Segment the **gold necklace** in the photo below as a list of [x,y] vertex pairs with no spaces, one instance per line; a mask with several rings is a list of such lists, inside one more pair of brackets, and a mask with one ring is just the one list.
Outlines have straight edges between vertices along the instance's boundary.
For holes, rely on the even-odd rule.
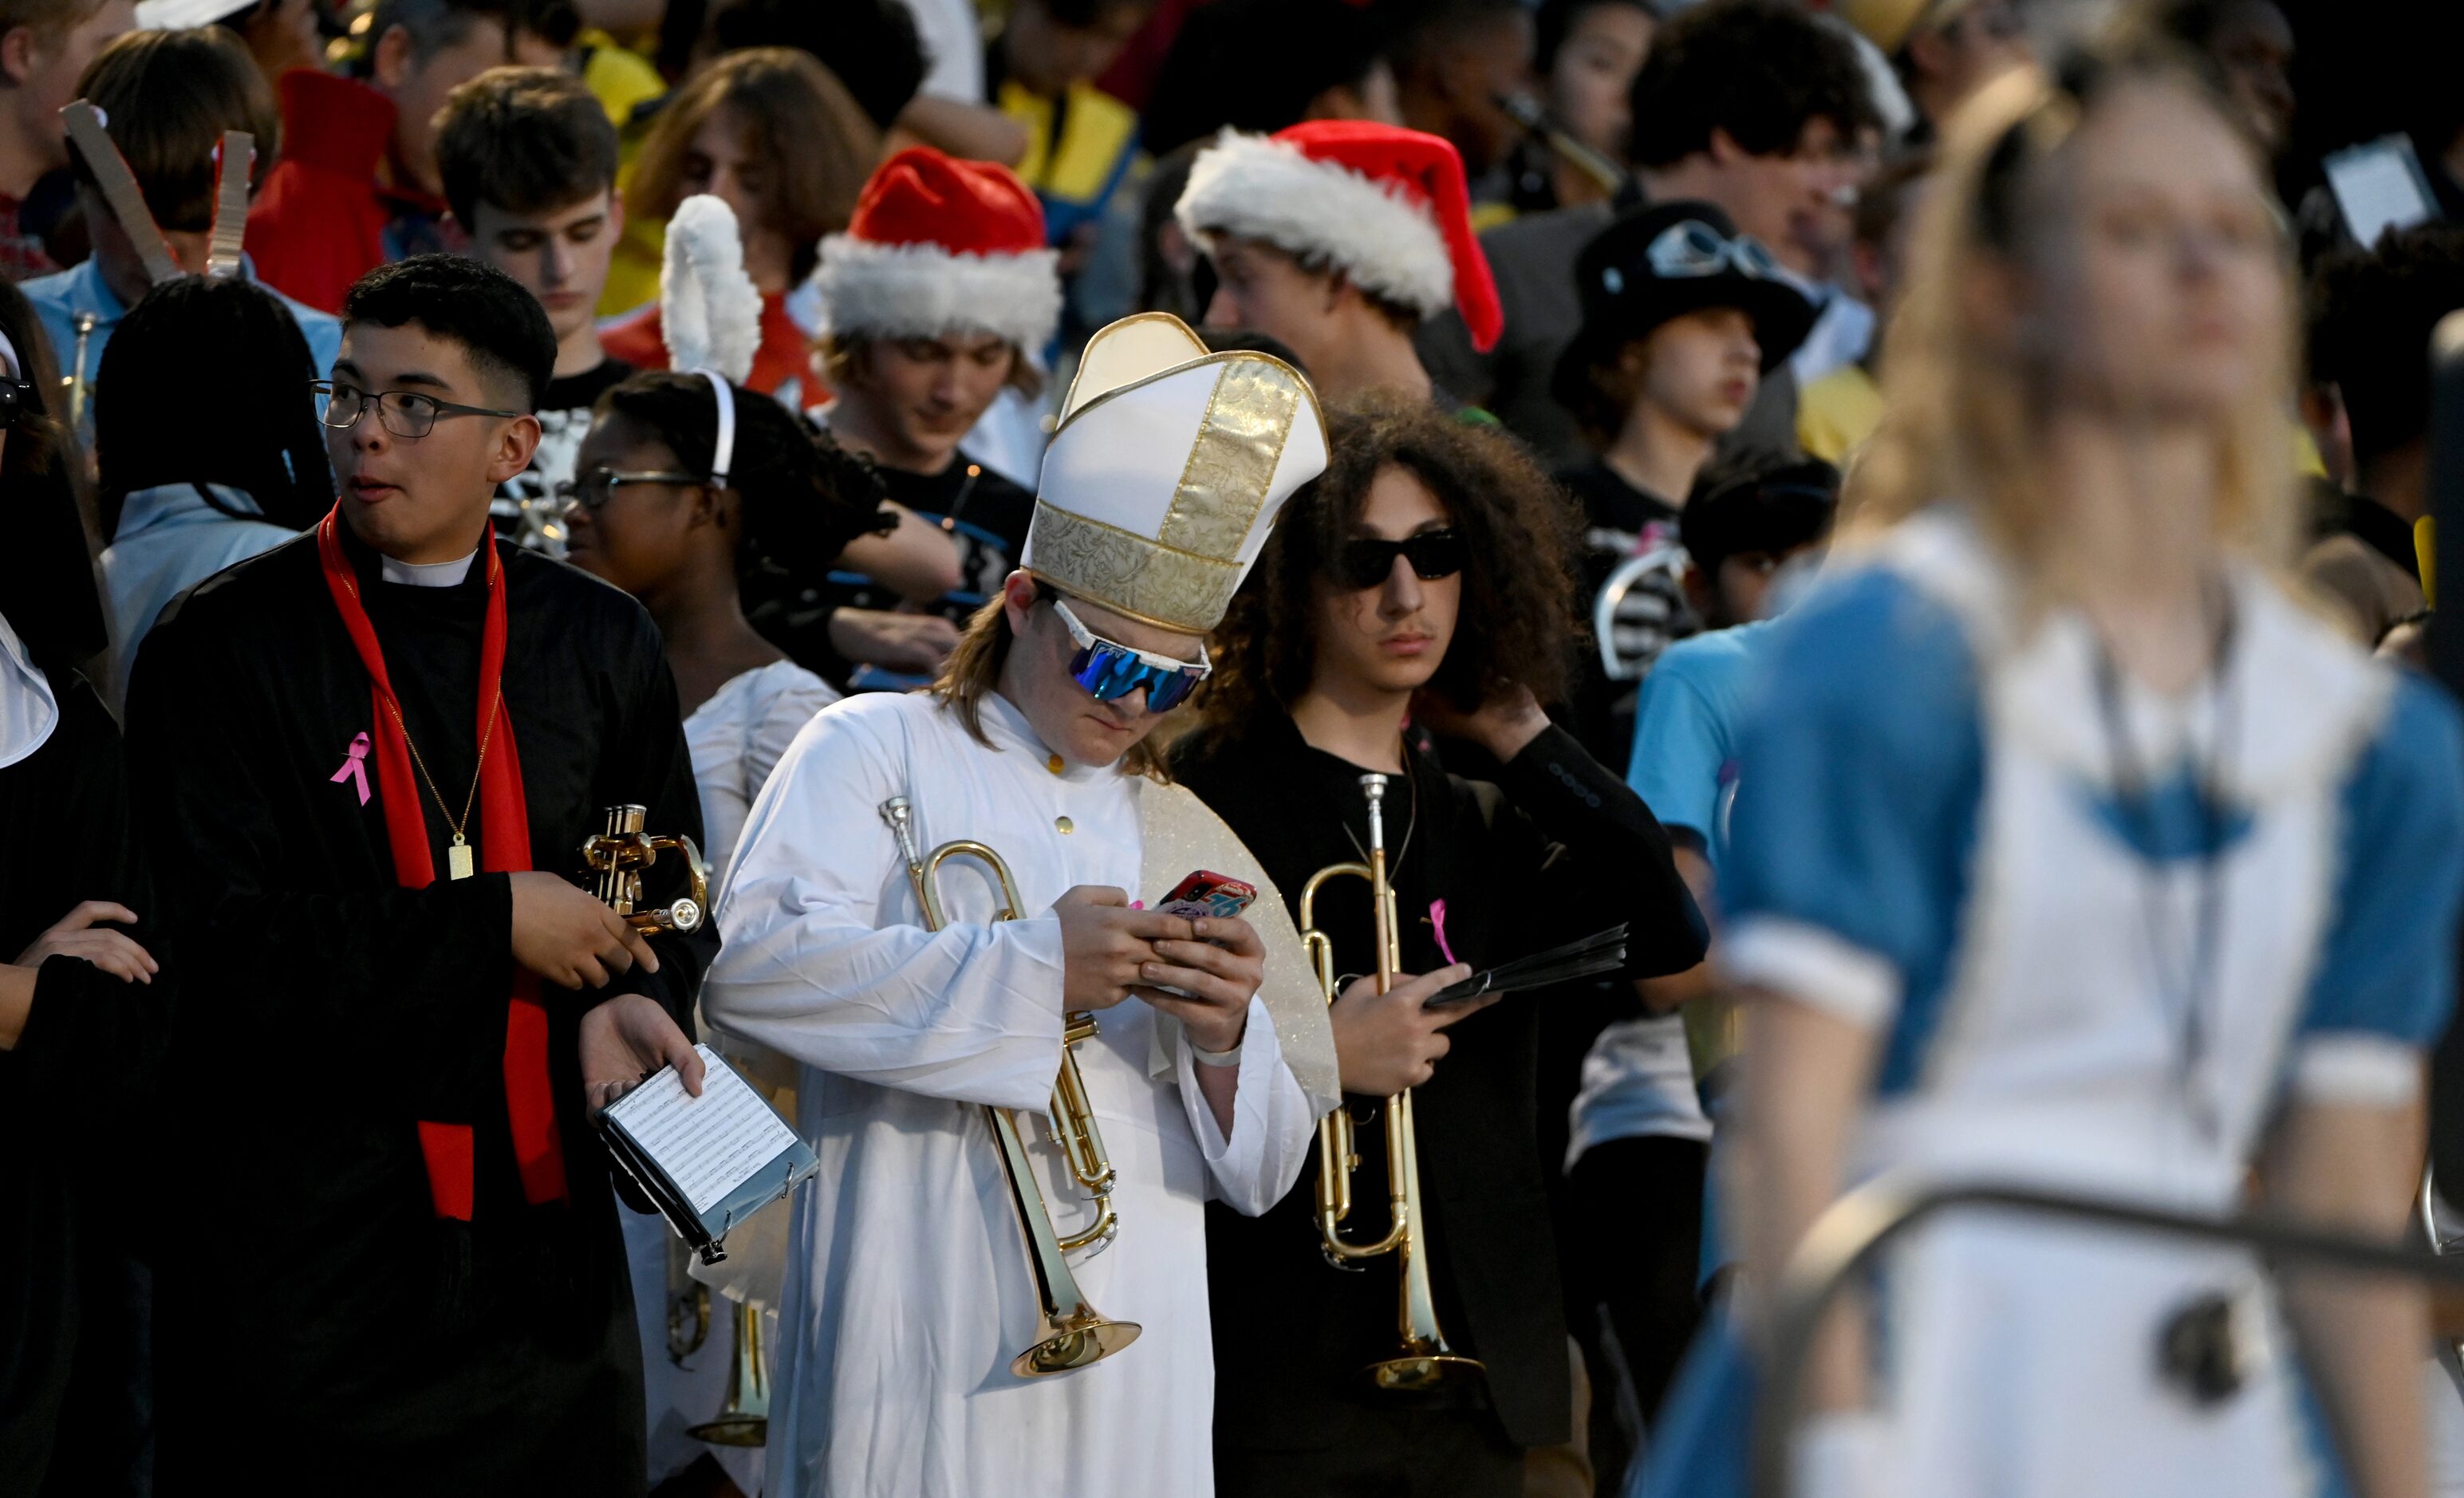
[[[464,834],[484,772],[484,762],[495,724],[502,711],[501,683],[499,679],[479,745],[473,777],[461,819],[455,820],[418,751],[391,693],[383,694],[419,773],[453,833],[448,851],[448,878],[454,881],[470,877],[474,873],[473,852]],[[344,578],[355,602],[361,597],[354,578]]]
[[473,853],[464,835],[484,770],[484,761],[496,718],[501,715],[501,688],[499,684],[489,716],[488,725],[479,741],[477,761],[462,817],[455,820],[426,766],[390,694],[385,702],[396,722],[416,767],[452,831],[452,839],[448,850],[448,876],[451,881],[470,877],[473,872]]

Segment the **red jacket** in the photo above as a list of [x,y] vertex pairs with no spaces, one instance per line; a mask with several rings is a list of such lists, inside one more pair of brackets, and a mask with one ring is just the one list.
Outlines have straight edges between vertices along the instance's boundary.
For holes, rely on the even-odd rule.
[[[827,392],[811,367],[811,341],[789,314],[784,293],[764,294],[759,326],[760,340],[745,387],[759,393],[775,395],[791,381],[801,381],[799,406],[808,408],[825,399]],[[641,368],[663,369],[670,366],[659,305],[655,303],[602,333],[602,346],[605,353]]]
[[446,205],[428,194],[385,186],[379,181],[397,117],[393,102],[365,84],[306,69],[295,69],[280,78],[284,151],[281,159],[264,175],[248,219],[246,237],[257,279],[313,307],[338,313],[344,294],[363,274],[392,258],[432,247]]

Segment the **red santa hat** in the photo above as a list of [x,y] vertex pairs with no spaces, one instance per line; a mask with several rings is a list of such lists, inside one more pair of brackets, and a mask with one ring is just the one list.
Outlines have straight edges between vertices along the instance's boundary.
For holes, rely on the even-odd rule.
[[1463,167],[1454,145],[1436,135],[1368,121],[1331,120],[1304,122],[1265,137],[1227,130],[1197,158],[1175,212],[1185,231],[1200,241],[1218,232],[1261,240],[1292,253],[1340,268],[1354,284],[1428,317],[1453,305],[1460,310],[1477,349],[1487,351],[1501,333],[1503,317],[1489,267],[1473,232]]
[[1056,253],[1046,246],[1044,215],[1035,195],[1012,171],[995,164],[957,160],[920,145],[901,150],[877,168],[864,188],[847,232],[824,238],[814,277],[825,333],[855,337],[901,338],[990,332],[1033,352],[1050,341],[1063,305]]

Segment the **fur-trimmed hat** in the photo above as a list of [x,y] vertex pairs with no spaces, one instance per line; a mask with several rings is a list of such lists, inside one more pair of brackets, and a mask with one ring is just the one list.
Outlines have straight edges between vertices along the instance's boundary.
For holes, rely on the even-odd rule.
[[1333,265],[1361,288],[1429,317],[1452,305],[1460,310],[1476,348],[1490,349],[1502,329],[1502,312],[1490,270],[1472,229],[1463,167],[1454,145],[1437,135],[1368,121],[1315,120],[1264,137],[1227,130],[1197,158],[1175,212],[1185,231],[1202,243],[1215,232],[1258,239],[1303,258]]
[[1046,246],[1043,211],[1033,192],[1008,168],[988,163],[956,160],[927,146],[903,149],[878,167],[865,187],[847,231],[825,238],[813,278],[826,333],[843,337],[934,338],[956,333],[993,333],[1031,352],[1050,342],[1063,307],[1056,252]]

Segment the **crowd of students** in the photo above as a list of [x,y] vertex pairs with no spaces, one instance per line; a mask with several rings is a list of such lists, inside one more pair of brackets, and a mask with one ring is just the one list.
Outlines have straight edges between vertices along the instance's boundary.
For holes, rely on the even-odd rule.
[[[2464,870],[2464,738],[2420,659],[2431,604],[2431,341],[2464,298],[2464,131],[2432,106],[2398,139],[2411,208],[2359,204],[2320,160],[2350,141],[2296,113],[2297,53],[2332,28],[2281,0],[2144,0],[2098,16],[2036,0],[0,0],[0,1459],[7,1492],[728,1493],[1700,1494],[1743,1491],[1772,1286],[1827,1206],[1877,1176],[1993,1180],[2222,1216],[2255,1207],[2388,1241],[2425,1211],[2422,1057],[2447,1028]],[[1792,1476],[1803,1491],[1939,1495],[2464,1492],[2464,1377],[2410,1288],[2263,1277],[2246,1257],[1981,1219],[1920,1230],[1813,1348]],[[666,1065],[700,1087],[702,1040],[757,1083],[822,1160],[725,1271],[696,1270],[598,1145],[597,1112]],[[990,1117],[1043,1111],[1067,1052],[1114,1149],[1121,1229],[1068,1262],[1139,1341],[1053,1377],[1004,1373],[1039,1313]],[[1399,1391],[1360,1377],[1396,1351],[1396,1259],[1330,1267],[1319,1120],[1349,1109],[1364,1140],[1408,1093],[1417,1159],[1362,1149],[1353,1194],[1407,1213],[1425,1313],[1475,1373]],[[633,924],[576,882],[579,848],[626,804],[708,858],[711,917],[687,931]],[[767,1447],[705,1441],[739,1346],[678,1333],[717,1294],[754,1305],[767,1361]],[[1622,926],[1615,972],[1424,1007],[1464,976]],[[994,846],[1023,898],[969,884],[928,919],[900,836]],[[1257,889],[1244,914],[1160,910],[1190,861]],[[1311,876],[1382,848],[1391,901]],[[1075,1220],[1077,1187],[1032,1132],[1044,1199]]]

